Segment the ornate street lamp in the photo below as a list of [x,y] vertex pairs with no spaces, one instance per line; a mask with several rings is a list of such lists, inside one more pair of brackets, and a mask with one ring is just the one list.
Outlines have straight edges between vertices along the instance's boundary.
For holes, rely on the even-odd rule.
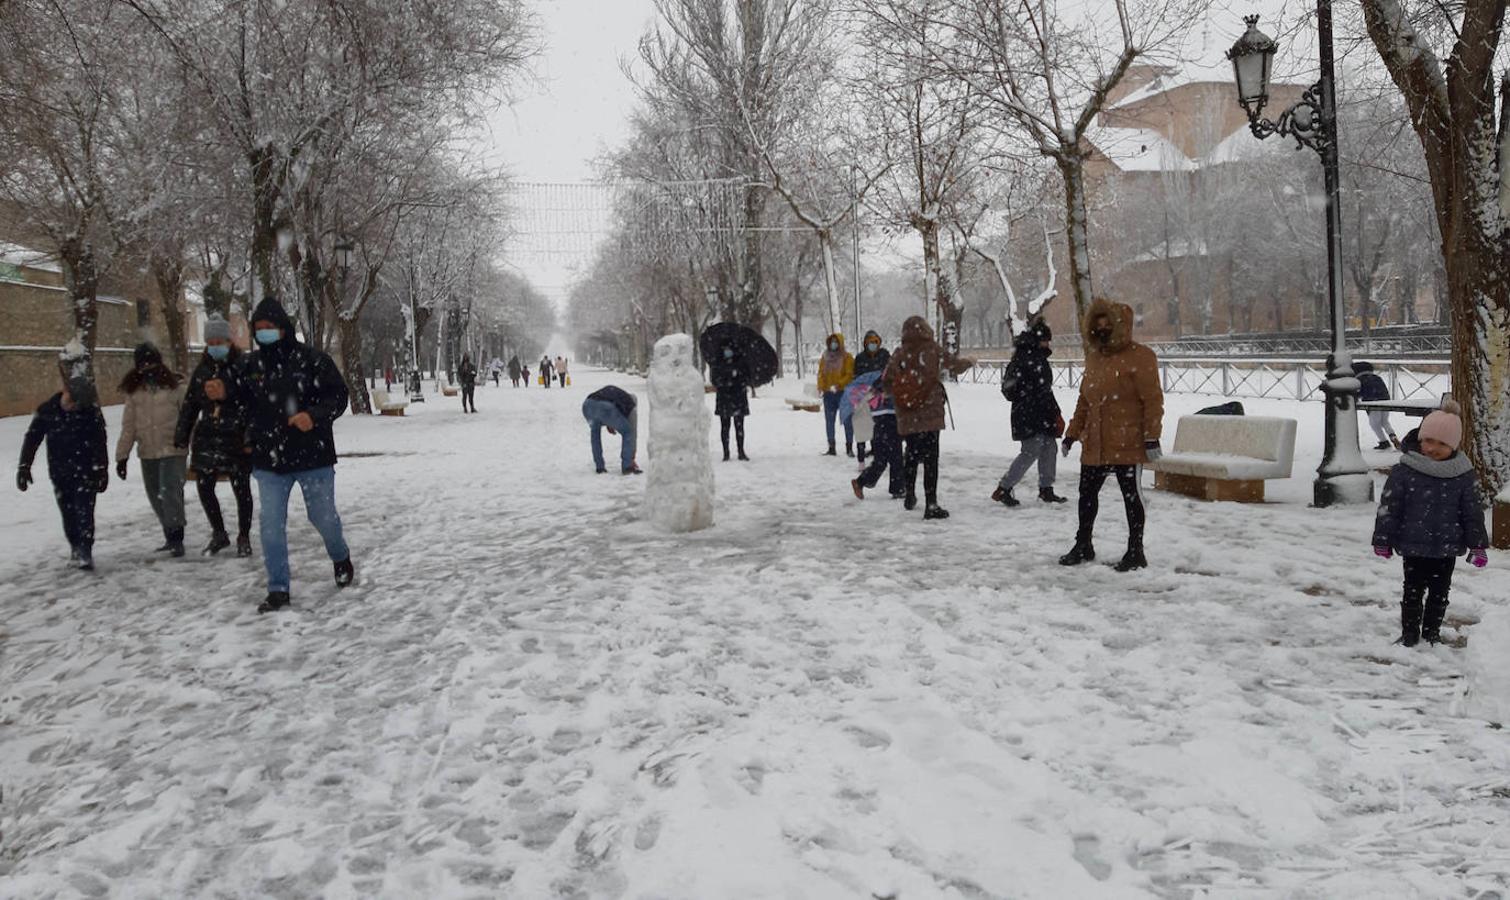
[[1325,178],[1329,294],[1332,346],[1327,361],[1327,380],[1320,386],[1326,399],[1325,448],[1312,495],[1316,508],[1344,502],[1367,502],[1373,499],[1373,479],[1359,449],[1357,411],[1359,387],[1347,347],[1341,256],[1340,185],[1338,162],[1331,0],[1317,0],[1320,80],[1304,92],[1299,101],[1273,121],[1263,116],[1277,43],[1257,29],[1258,15],[1246,17],[1247,30],[1226,54],[1233,65],[1239,103],[1248,114],[1252,133],[1261,140],[1273,135],[1294,138],[1297,144],[1319,152]]
[[341,279],[345,279],[349,273],[351,266],[354,247],[348,238],[340,238],[333,248],[333,256],[335,264],[340,273]]

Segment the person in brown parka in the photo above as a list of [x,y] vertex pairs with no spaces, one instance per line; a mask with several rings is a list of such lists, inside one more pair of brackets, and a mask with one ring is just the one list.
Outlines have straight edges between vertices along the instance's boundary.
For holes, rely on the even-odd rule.
[[1147,567],[1143,546],[1145,514],[1139,487],[1139,466],[1159,457],[1163,410],[1163,396],[1157,357],[1151,349],[1132,340],[1133,311],[1129,306],[1098,298],[1091,304],[1083,324],[1086,347],[1085,370],[1075,411],[1062,443],[1065,456],[1076,442],[1082,445],[1078,530],[1073,548],[1059,560],[1062,565],[1070,566],[1095,559],[1092,534],[1097,513],[1099,492],[1108,476],[1115,476],[1124,500],[1129,527],[1128,550],[1115,569],[1122,572]]
[[937,504],[940,432],[945,428],[947,393],[941,377],[944,371],[957,375],[973,366],[973,360],[947,356],[934,338],[934,334],[924,317],[912,316],[903,323],[901,346],[893,353],[882,378],[883,385],[895,400],[897,430],[904,443],[905,508],[910,511],[916,507],[916,479],[919,466],[924,466],[925,519],[944,519],[950,514]]

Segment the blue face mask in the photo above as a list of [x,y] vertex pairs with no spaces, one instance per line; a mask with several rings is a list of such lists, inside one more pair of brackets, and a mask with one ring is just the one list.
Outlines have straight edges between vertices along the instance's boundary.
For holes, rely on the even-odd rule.
[[264,345],[270,345],[279,341],[281,337],[281,330],[277,329],[257,329],[255,332],[255,338],[258,343]]
[[228,357],[230,350],[229,345],[210,345],[206,347],[206,353],[213,359],[217,361],[223,361]]
[[723,353],[723,357],[726,359],[732,359],[734,355],[734,351],[730,348],[724,348]]

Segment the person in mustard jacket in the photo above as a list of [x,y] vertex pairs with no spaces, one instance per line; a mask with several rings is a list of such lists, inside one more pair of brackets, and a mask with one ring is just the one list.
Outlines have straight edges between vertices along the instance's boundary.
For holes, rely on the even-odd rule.
[[150,504],[162,527],[166,542],[157,549],[179,557],[184,556],[185,506],[184,493],[187,449],[175,445],[177,426],[186,391],[182,378],[167,368],[159,349],[145,342],[134,350],[134,367],[122,380],[121,389],[125,396],[122,424],[115,455],[117,476],[126,480],[130,454],[135,447],[143,482]]
[[1115,476],[1122,494],[1129,527],[1128,550],[1115,569],[1121,572],[1145,568],[1144,539],[1145,512],[1139,488],[1140,465],[1159,458],[1163,411],[1163,396],[1157,357],[1151,349],[1132,340],[1133,312],[1129,306],[1098,298],[1088,310],[1083,325],[1086,348],[1085,370],[1075,411],[1062,443],[1066,457],[1075,443],[1081,443],[1079,524],[1074,547],[1060,559],[1061,565],[1073,566],[1096,558],[1091,536],[1097,514],[1099,492],[1108,476]]
[[[838,414],[843,392],[854,378],[854,357],[846,351],[842,334],[834,333],[826,339],[826,351],[820,360],[817,378],[818,388],[823,397],[825,423],[828,446],[825,455],[836,456],[835,420]],[[845,423],[846,452],[849,457],[854,457],[852,423]]]

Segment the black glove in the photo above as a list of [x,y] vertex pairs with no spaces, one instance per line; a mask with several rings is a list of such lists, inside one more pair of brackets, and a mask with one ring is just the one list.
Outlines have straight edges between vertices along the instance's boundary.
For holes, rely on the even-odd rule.
[[26,491],[33,480],[29,466],[22,465],[18,469],[16,479],[17,488],[22,492]]
[[108,470],[102,469],[98,471],[96,478],[96,493],[105,493],[110,482]]
[[1071,437],[1065,437],[1062,442],[1062,454],[1064,457],[1068,457],[1075,442],[1075,439]]
[[116,465],[116,474],[121,480],[125,480],[127,477],[128,464],[126,460],[119,460]]
[[1159,440],[1147,440],[1144,445],[1146,455],[1148,462],[1154,462],[1160,459],[1162,455],[1161,446]]

